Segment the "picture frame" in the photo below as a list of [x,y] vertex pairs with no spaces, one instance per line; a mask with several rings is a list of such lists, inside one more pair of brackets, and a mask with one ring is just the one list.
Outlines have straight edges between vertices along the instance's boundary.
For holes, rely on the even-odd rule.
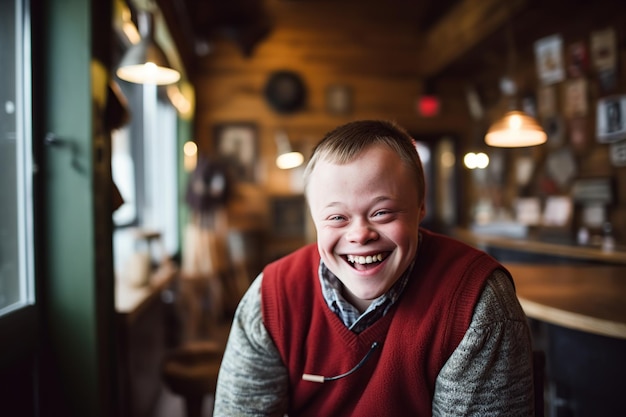
[[567,71],[569,76],[573,78],[583,77],[587,73],[589,65],[589,54],[587,46],[584,41],[580,41],[569,44],[568,53],[567,57],[568,59]]
[[604,29],[591,32],[590,50],[591,48],[591,61],[595,69],[599,72],[609,71],[613,72],[616,67],[618,58],[617,55],[617,42],[615,28],[609,27]]
[[566,81],[563,86],[563,99],[564,107],[563,111],[566,117],[570,118],[580,116],[586,116],[588,110],[587,105],[588,101],[587,86],[587,81],[583,78],[577,78]]
[[345,115],[350,113],[352,109],[352,105],[353,93],[351,88],[345,84],[332,84],[326,87],[325,95],[326,109],[328,113],[335,115]]
[[619,142],[614,142],[609,145],[610,158],[613,166],[618,167],[626,167],[626,141],[617,141]]
[[573,207],[572,201],[570,197],[566,195],[558,195],[554,196],[547,196],[542,216],[542,225],[548,227],[567,227],[571,224]]
[[587,127],[587,119],[584,117],[576,117],[569,119],[568,124],[569,138],[572,148],[578,152],[582,152],[587,148],[589,139],[588,140]]
[[538,77],[543,85],[549,85],[559,83],[565,79],[565,72],[563,58],[563,41],[561,35],[551,35],[537,40],[534,45],[536,62]]
[[213,129],[213,148],[217,156],[226,161],[231,169],[232,178],[237,181],[248,182],[255,182],[258,153],[258,128],[256,124],[251,122],[233,122],[229,123],[223,123],[215,125]]
[[536,197],[520,197],[515,200],[515,218],[518,223],[530,226],[537,226],[541,224],[542,217],[541,204],[540,198]]
[[598,143],[609,143],[621,140],[626,138],[626,95],[616,95],[602,98],[597,101],[597,115],[596,119],[597,123],[596,130]]
[[578,169],[576,160],[571,149],[567,147],[563,147],[548,153],[545,160],[545,170],[548,176],[558,185],[560,189],[565,190],[573,178],[577,175]]

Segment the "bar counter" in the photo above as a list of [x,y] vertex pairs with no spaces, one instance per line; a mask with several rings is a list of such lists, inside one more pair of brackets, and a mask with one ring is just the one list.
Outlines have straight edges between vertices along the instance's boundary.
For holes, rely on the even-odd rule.
[[524,310],[528,317],[550,323],[573,329],[605,336],[626,339],[626,266],[602,265],[575,266],[569,265],[541,265],[505,263],[505,267],[511,272],[515,283],[517,295]]
[[537,238],[530,237],[526,238],[516,238],[504,236],[481,234],[475,233],[467,229],[455,229],[452,236],[471,245],[487,251],[491,248],[524,253],[533,256],[549,256],[576,261],[586,261],[596,263],[619,264],[626,266],[626,248],[618,245],[615,250],[609,251],[602,250],[599,246],[567,244],[543,241]]
[[455,230],[453,236],[492,255],[512,273],[518,298],[529,320],[533,337],[533,348],[546,352],[546,407],[550,416],[590,417],[626,415],[626,404],[623,400],[623,378],[626,372],[626,249],[618,246],[614,251],[604,251],[599,247],[542,241],[531,236],[523,238],[479,234],[468,230]]

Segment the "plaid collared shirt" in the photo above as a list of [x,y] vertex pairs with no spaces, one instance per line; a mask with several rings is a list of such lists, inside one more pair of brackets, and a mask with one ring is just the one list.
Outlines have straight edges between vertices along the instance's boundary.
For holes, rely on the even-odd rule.
[[348,302],[342,295],[343,284],[326,266],[321,260],[318,272],[324,298],[329,307],[342,321],[350,330],[356,333],[360,333],[380,318],[384,316],[397,300],[405,288],[414,265],[414,260],[409,267],[389,290],[378,298],[374,299],[367,309],[361,314],[358,309]]

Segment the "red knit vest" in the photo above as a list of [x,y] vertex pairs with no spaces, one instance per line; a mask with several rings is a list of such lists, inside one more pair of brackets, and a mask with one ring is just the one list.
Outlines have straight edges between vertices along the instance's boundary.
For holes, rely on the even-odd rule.
[[[455,240],[421,229],[422,238],[413,272],[401,297],[387,314],[360,334],[352,333],[327,306],[322,296],[318,275],[320,257],[315,245],[309,245],[267,266],[262,281],[262,310],[264,323],[276,345],[289,372],[289,416],[431,416],[436,376],[463,337],[470,323],[474,307],[488,276],[501,265],[490,256]],[[367,354],[373,342],[378,342],[379,346],[360,369],[345,378],[321,383],[301,380],[304,373],[328,376],[340,375],[350,370]]]

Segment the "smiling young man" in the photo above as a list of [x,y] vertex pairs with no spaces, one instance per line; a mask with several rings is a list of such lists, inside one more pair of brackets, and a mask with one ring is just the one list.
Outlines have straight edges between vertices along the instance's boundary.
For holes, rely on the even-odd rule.
[[317,233],[317,245],[309,245],[267,266],[240,301],[220,371],[214,410],[214,416],[453,416],[533,416],[532,354],[529,329],[508,272],[490,256],[450,238],[419,228],[425,213],[425,187],[422,166],[413,141],[401,127],[386,121],[355,121],[330,131],[315,149],[305,172],[307,202]]

